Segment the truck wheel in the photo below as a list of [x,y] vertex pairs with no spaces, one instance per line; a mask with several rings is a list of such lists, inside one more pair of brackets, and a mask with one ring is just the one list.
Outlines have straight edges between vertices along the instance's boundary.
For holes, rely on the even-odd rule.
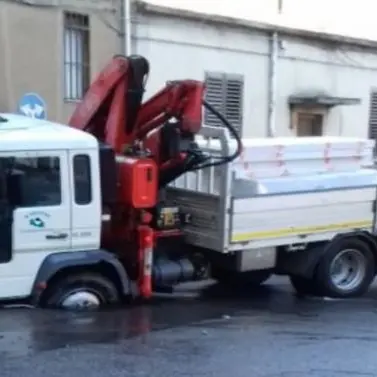
[[354,239],[345,239],[335,243],[326,253],[321,259],[319,263],[316,275],[317,284],[321,287],[325,296],[337,298],[342,298],[357,297],[362,295],[367,291],[375,276],[375,258],[369,246],[361,240],[353,238]]
[[100,274],[92,273],[85,273],[66,276],[54,283],[52,287],[47,292],[47,296],[44,300],[45,306],[52,308],[58,308],[70,310],[97,309],[101,307],[118,304],[120,300],[120,295],[115,285],[108,279]]
[[313,279],[306,278],[299,276],[292,275],[291,277],[290,275],[290,281],[293,287],[298,295],[307,296],[316,296],[320,295],[320,289],[317,284],[317,282]]

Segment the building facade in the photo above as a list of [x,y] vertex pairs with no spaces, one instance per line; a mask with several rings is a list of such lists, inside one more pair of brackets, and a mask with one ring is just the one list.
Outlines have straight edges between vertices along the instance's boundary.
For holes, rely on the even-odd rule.
[[[132,52],[146,56],[152,65],[146,96],[148,97],[165,85],[165,81],[188,78],[205,80],[207,87],[207,99],[219,109],[239,130],[243,137],[324,135],[365,136],[377,137],[377,43],[345,37],[303,31],[221,17],[208,16],[198,13],[158,6],[134,0],[132,18]],[[4,84],[0,95],[0,111],[16,111],[21,96],[28,92],[36,92],[45,99],[49,120],[67,121],[74,106],[81,98],[91,80],[111,56],[122,51],[122,34],[119,29],[120,1],[104,0],[33,0],[34,6],[0,0],[0,48],[3,53],[0,62],[0,81]],[[204,117],[206,124],[217,125],[219,121],[205,112]]]
[[35,93],[43,99],[46,105],[47,118],[53,120],[66,121],[75,105],[81,98],[90,81],[113,54],[119,53],[120,41],[117,31],[119,16],[115,7],[115,1],[109,0],[49,0],[19,1],[0,1],[0,80],[2,88],[0,92],[0,111],[17,112],[20,99],[27,93]]
[[[147,56],[152,62],[149,90],[156,90],[167,80],[188,77],[200,80],[206,80],[208,100],[215,104],[240,130],[243,137],[263,137],[272,134],[276,136],[332,135],[357,136],[377,136],[377,43],[331,35],[280,28],[217,17],[211,17],[154,6],[146,5],[139,13],[134,26],[136,52]],[[205,123],[217,124],[216,120],[208,115]]]

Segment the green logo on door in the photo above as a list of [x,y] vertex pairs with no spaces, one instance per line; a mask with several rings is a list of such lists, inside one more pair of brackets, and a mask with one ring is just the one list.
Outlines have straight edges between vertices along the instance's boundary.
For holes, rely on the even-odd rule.
[[34,211],[30,213],[25,215],[25,217],[28,222],[29,226],[30,226],[36,230],[45,228],[46,224],[47,221],[50,216],[49,214],[43,211]]
[[29,224],[34,227],[37,228],[44,228],[45,224],[43,220],[41,218],[37,217],[33,218],[32,217],[29,221]]

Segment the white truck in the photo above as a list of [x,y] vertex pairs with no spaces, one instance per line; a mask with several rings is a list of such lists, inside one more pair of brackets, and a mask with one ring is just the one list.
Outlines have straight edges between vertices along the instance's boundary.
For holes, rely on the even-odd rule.
[[[344,297],[360,296],[368,289],[376,273],[377,244],[375,239],[377,172],[371,168],[374,142],[362,138],[291,138],[244,140],[244,155],[235,162],[185,174],[167,189],[166,200],[180,208],[189,220],[183,227],[186,255],[201,255],[195,261],[204,260],[214,278],[226,283],[260,284],[272,274],[288,274],[296,290],[302,293]],[[34,305],[69,307],[83,305],[98,306],[118,302],[123,297],[132,295],[132,277],[129,273],[127,261],[103,248],[101,238],[103,229],[110,220],[103,208],[104,186],[101,145],[91,134],[59,124],[10,114],[0,114],[0,232],[0,300],[29,298]],[[197,142],[203,149],[215,155],[227,156],[236,145],[226,129],[203,127]],[[151,272],[157,277],[158,266]]]

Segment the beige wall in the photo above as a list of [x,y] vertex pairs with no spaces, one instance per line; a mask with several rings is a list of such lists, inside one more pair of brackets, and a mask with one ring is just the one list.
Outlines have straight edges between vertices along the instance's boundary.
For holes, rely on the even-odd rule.
[[[64,102],[63,31],[63,8],[49,7],[35,7],[0,1],[0,111],[16,112],[19,98],[27,92],[35,92],[44,98],[47,104],[48,119],[65,122],[68,118],[76,103]],[[95,76],[107,61],[120,50],[120,41],[116,32],[110,28],[107,24],[117,26],[116,18],[112,13],[102,9],[99,14],[95,11],[88,12],[88,7],[84,9],[66,9],[71,11],[90,15],[90,54],[91,76]]]

